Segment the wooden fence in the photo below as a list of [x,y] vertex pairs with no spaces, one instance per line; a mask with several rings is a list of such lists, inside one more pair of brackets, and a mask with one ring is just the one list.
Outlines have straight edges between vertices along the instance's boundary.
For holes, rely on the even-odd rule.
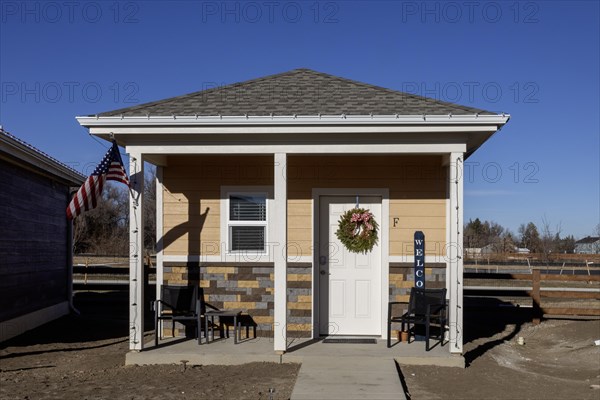
[[517,264],[525,264],[529,263],[537,265],[557,264],[578,265],[594,264],[599,266],[600,262],[600,254],[581,254],[551,253],[547,254],[541,253],[531,253],[527,254],[513,253],[470,254],[468,251],[465,251],[464,258],[465,263],[472,264],[510,263]]
[[[73,266],[73,290],[110,291],[129,290],[129,276],[130,272],[128,263],[118,259],[112,260],[114,262],[106,262],[107,256],[101,260],[95,257],[82,257],[79,261],[83,261]],[[154,284],[156,271],[154,259],[147,255],[144,259],[144,269],[146,286]]]
[[[544,315],[589,316],[600,316],[600,307],[590,307],[590,303],[600,299],[600,274],[592,274],[586,269],[581,269],[584,274],[560,274],[542,273],[546,268],[533,268],[531,273],[509,273],[469,272],[464,274],[464,279],[474,282],[465,293],[484,293],[489,296],[516,295],[524,295],[530,297],[532,301],[532,318],[534,323],[538,324]],[[547,299],[572,300],[568,306],[555,306],[547,303]],[[505,285],[498,284],[491,288],[478,284],[484,280],[488,282],[504,281]],[[531,284],[530,288],[515,286],[514,281]],[[575,304],[584,300],[583,304]],[[581,286],[587,284],[587,288]]]

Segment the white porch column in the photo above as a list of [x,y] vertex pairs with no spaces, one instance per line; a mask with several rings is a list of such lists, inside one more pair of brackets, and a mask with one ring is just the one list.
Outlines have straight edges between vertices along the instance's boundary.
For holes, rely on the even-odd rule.
[[463,223],[463,172],[464,168],[463,157],[463,153],[453,153],[450,153],[448,181],[449,182],[448,188],[449,192],[449,241],[447,249],[449,278],[448,281],[449,301],[450,353],[462,354],[463,350],[464,327],[463,320]]
[[274,271],[274,350],[279,353],[285,352],[287,348],[287,155],[284,153],[274,153],[274,201],[275,209],[272,215],[271,220],[274,225],[274,238],[269,241],[274,243],[273,249]]
[[130,223],[129,225],[130,229],[130,283],[130,350],[143,350],[144,304],[144,281],[145,277],[144,270],[144,257],[143,234],[144,230],[143,219],[143,201],[144,179],[143,157],[141,153],[130,153]]
[[164,245],[163,240],[163,166],[156,166],[156,178],[155,182],[156,196],[156,260],[156,299],[160,299],[160,289],[163,284],[163,249]]

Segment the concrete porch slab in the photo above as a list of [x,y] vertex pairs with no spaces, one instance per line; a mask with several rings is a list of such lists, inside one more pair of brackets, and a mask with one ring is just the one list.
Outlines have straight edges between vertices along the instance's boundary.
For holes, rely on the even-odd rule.
[[308,339],[298,339],[291,341],[288,345],[288,352],[282,355],[276,354],[273,349],[273,338],[244,339],[239,345],[234,345],[231,338],[200,345],[194,340],[168,339],[162,341],[158,348],[153,347],[153,342],[149,342],[144,351],[139,352],[133,351],[126,354],[126,365],[168,364],[178,364],[185,360],[191,365],[238,365],[256,361],[302,363],[312,358],[351,358],[385,360],[395,360],[401,365],[428,365],[464,368],[465,362],[462,356],[450,354],[448,343],[442,347],[438,345],[426,353],[424,342],[400,343],[388,349],[384,340],[378,340],[376,344],[344,344],[336,343],[326,344],[321,341],[316,341]]

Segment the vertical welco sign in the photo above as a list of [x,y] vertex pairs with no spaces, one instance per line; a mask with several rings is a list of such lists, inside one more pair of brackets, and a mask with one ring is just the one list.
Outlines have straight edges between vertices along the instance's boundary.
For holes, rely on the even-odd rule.
[[424,233],[420,231],[416,231],[414,235],[414,265],[415,287],[420,288],[425,288],[425,238]]

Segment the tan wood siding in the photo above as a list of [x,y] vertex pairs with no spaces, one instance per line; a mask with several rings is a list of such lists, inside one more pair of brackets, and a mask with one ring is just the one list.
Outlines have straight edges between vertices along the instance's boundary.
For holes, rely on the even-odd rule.
[[[425,233],[428,245],[426,249],[428,254],[441,254],[445,241],[446,207],[446,168],[442,166],[442,156],[289,156],[288,161],[288,197],[293,200],[288,201],[288,213],[290,217],[289,240],[299,244],[304,255],[312,255],[312,207],[310,203],[313,188],[388,188],[390,192],[390,219],[389,224],[390,256],[412,255],[412,240],[414,231],[420,230]],[[394,218],[398,218],[396,223],[394,228]]]
[[273,156],[173,156],[168,158],[168,166],[163,169],[163,192],[164,255],[219,255],[221,246],[220,233],[220,211],[221,186],[268,186],[273,184]]
[[[288,157],[288,240],[290,244],[290,256],[311,256],[313,244],[312,188],[386,188],[390,189],[390,255],[412,255],[412,238],[415,230],[421,230],[427,235],[427,254],[441,254],[446,238],[446,168],[442,166],[442,156],[293,156]],[[164,205],[163,212],[165,255],[177,255],[220,254],[220,206],[221,186],[269,186],[273,184],[273,156],[175,156],[169,157],[168,166],[164,168]]]

